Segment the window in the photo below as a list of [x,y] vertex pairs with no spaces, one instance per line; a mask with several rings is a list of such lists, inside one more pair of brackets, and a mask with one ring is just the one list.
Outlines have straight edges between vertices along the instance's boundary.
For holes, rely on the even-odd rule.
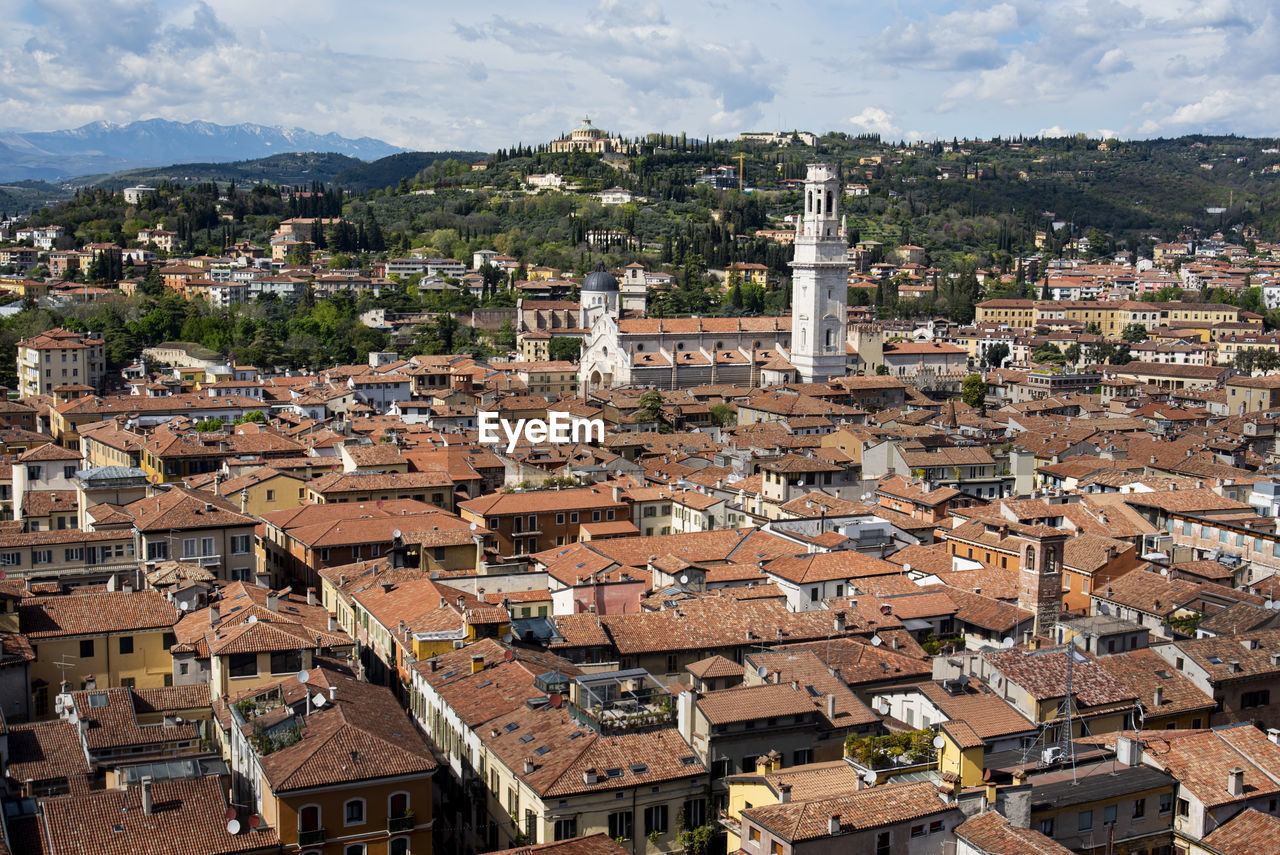
[[46,549],[41,550],[32,550],[32,561],[33,565],[49,564],[53,562],[52,554],[52,550]]
[[1092,810],[1087,810],[1079,812],[1078,816],[1078,831],[1086,831],[1092,829],[1093,825]]
[[344,855],[367,855],[367,849],[365,844],[361,843],[362,844],[352,844],[345,847],[344,851]]
[[599,522],[601,519],[601,513],[598,509],[592,512],[592,522]]
[[812,587],[809,592],[810,596],[809,595],[810,602],[817,602],[819,597],[819,587]]
[[577,820],[575,816],[571,818],[556,820],[554,826],[554,840],[561,841],[577,837]]
[[20,553],[16,552],[5,552],[0,554],[0,566],[19,566],[21,561]]
[[761,832],[759,828],[753,826],[750,830],[750,834],[749,836],[751,841],[757,843],[761,842]]
[[682,809],[685,826],[685,830],[690,830],[706,824],[706,803],[705,799],[691,799],[684,802]]
[[93,639],[81,640],[79,644],[79,657],[82,659],[89,659],[93,658],[95,654],[94,643]]
[[772,841],[770,849],[771,855],[782,855],[783,849],[781,842],[776,840]]
[[184,538],[182,542],[182,558],[188,558],[197,557],[197,538]]
[[676,672],[678,668],[677,665],[677,655],[673,653],[667,653],[667,673],[671,674]]
[[579,516],[578,512],[570,512],[570,523],[575,524],[579,522]]
[[410,851],[409,846],[410,842],[408,837],[400,837],[390,840],[389,851],[390,855],[409,855]]
[[1270,690],[1268,689],[1254,691],[1241,693],[1240,709],[1246,709],[1270,705]]
[[556,525],[563,525],[565,522],[565,514],[562,512],[556,514]]
[[257,653],[239,653],[228,655],[228,672],[230,677],[251,677],[257,675]]
[[1169,813],[1172,808],[1172,803],[1173,797],[1171,793],[1160,794],[1159,812],[1161,815]]
[[1178,798],[1176,806],[1176,814],[1180,817],[1188,817],[1190,810],[1189,801],[1186,799]]
[[119,653],[122,655],[128,655],[134,653],[134,640],[132,636],[121,636],[119,639]]
[[163,541],[154,541],[148,543],[147,554],[149,560],[167,560],[167,542]]
[[30,464],[27,467],[27,475],[30,480],[41,480],[42,472],[42,466]]
[[281,651],[271,653],[271,674],[289,674],[296,673],[302,670],[302,658],[301,651]]
[[246,554],[250,552],[251,546],[251,535],[233,535],[230,539],[231,552],[234,554]]
[[892,834],[888,831],[878,832],[876,839],[876,844],[875,855],[890,855],[892,843]]
[[345,825],[356,825],[365,823],[365,803],[363,799],[353,799],[346,802],[344,808],[344,817]]
[[813,752],[812,748],[807,748],[794,751],[792,757],[792,762],[794,766],[803,765],[813,762]]
[[1109,806],[1104,807],[1104,825],[1114,825],[1116,822],[1117,812],[1117,808],[1114,804]]
[[657,805],[646,808],[644,812],[644,823],[646,835],[653,833],[664,834],[668,831],[668,807],[665,805]]
[[926,826],[922,824],[911,827],[910,834],[911,838],[915,838],[927,836]]
[[67,548],[64,552],[64,558],[65,562],[70,563],[83,561],[84,553],[83,547],[78,547],[76,548]]
[[201,540],[201,547],[200,556],[211,556],[215,555],[214,549],[215,539],[212,537],[203,537]]
[[608,835],[615,840],[621,839],[628,840],[633,837],[633,817],[631,811],[622,811],[609,814],[608,819]]
[[1132,813],[1132,818],[1137,819],[1142,819],[1145,815],[1146,798],[1141,798],[1134,801]]

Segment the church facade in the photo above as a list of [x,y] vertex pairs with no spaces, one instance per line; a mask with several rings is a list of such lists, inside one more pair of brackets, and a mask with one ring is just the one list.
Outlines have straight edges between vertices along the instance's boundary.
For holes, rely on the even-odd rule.
[[622,311],[623,298],[618,280],[602,269],[588,275],[582,286],[580,326],[587,330],[580,362],[579,388],[584,396],[595,390],[621,386],[646,386],[666,390],[712,384],[759,386],[790,382],[820,382],[847,374],[847,262],[845,258],[846,231],[838,215],[839,181],[835,167],[822,164],[810,165],[804,188],[804,210],[796,224],[791,316],[728,318],[646,318]]

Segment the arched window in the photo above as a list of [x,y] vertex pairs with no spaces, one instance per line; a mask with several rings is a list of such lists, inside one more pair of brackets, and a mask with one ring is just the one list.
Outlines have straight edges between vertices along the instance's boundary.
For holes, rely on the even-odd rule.
[[834,336],[832,330],[829,329],[825,331],[825,344],[828,348],[833,346],[834,342]]
[[819,216],[822,214],[822,202],[821,195],[819,195],[817,203],[816,212]]
[[409,838],[405,837],[394,838],[390,841],[389,850],[390,855],[409,855],[410,851],[409,844]]
[[826,208],[829,214],[833,211],[833,200],[832,193],[829,189],[826,193]]
[[315,831],[320,829],[320,807],[317,805],[306,805],[299,812],[298,827],[299,831]]
[[801,338],[800,345],[803,349],[807,344],[807,330],[803,328],[801,330]]
[[406,815],[409,809],[409,794],[406,792],[396,792],[390,796],[388,809],[390,818],[402,817]]
[[811,190],[807,194],[807,211],[812,213],[813,209],[813,194]]

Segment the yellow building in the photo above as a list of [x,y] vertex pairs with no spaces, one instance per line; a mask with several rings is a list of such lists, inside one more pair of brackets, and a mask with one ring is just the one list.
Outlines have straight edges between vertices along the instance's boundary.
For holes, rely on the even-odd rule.
[[265,824],[278,832],[284,851],[323,855],[348,855],[355,850],[365,855],[429,855],[432,851],[434,759],[428,745],[388,689],[356,679],[350,670],[330,660],[309,669],[304,686],[291,676],[232,699],[227,708],[229,726],[219,727],[223,753],[234,770],[238,795],[256,809]]
[[729,827],[727,835],[727,852],[739,851],[741,840],[734,830],[741,822],[741,811],[750,808],[778,804],[784,801],[803,801],[834,796],[858,790],[862,785],[861,772],[846,759],[806,764],[782,768],[782,756],[775,752],[757,759],[755,772],[729,776],[724,780],[729,790],[725,809]]
[[240,508],[241,512],[260,518],[268,512],[296,508],[306,501],[306,482],[293,474],[262,466],[236,478],[216,483],[218,495]]
[[32,717],[37,720],[53,716],[51,700],[65,681],[73,689],[82,689],[91,678],[98,688],[118,687],[153,688],[172,684],[172,662],[169,649],[175,640],[173,630],[180,611],[156,591],[111,591],[82,594],[22,599],[18,609],[21,630],[30,643],[36,659],[30,663]]
[[209,652],[211,698],[237,696],[277,682],[285,677],[311,668],[317,651],[333,653],[349,650],[351,638],[341,632],[323,632],[284,617],[280,620],[254,619],[224,627],[213,626],[205,637]]
[[966,721],[950,720],[940,724],[940,736],[942,744],[938,751],[938,772],[945,774],[949,772],[958,776],[962,787],[977,786],[983,782],[985,745],[982,739]]

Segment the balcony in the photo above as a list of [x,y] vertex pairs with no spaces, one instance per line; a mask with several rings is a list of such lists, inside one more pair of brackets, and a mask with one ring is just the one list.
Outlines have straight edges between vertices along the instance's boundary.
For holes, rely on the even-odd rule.
[[387,829],[389,833],[394,833],[412,830],[415,825],[414,813],[411,810],[398,816],[389,816],[387,822]]
[[298,844],[303,847],[313,845],[319,845],[324,843],[326,839],[326,830],[322,828],[306,831],[299,831],[298,836]]

